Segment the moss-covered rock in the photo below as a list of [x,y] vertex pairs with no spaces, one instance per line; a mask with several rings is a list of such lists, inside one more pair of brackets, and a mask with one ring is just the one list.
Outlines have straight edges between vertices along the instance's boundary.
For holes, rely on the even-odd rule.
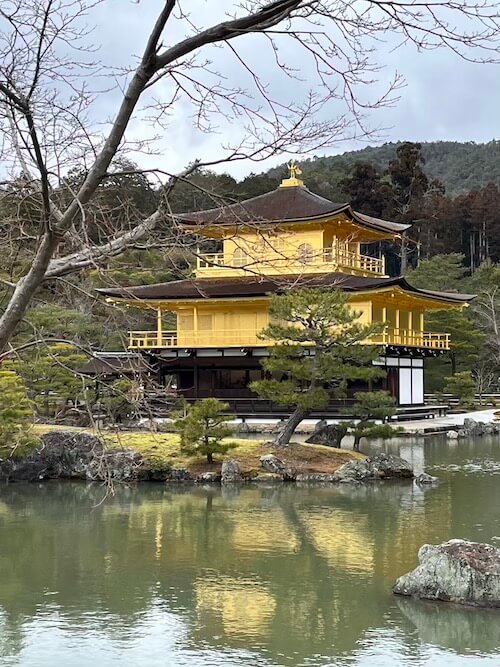
[[419,565],[412,571],[400,577],[392,588],[394,593],[418,598],[451,602],[467,605],[474,605],[486,607],[500,607],[500,549],[488,544],[472,542],[464,540],[455,539],[439,545],[423,545],[418,552]]

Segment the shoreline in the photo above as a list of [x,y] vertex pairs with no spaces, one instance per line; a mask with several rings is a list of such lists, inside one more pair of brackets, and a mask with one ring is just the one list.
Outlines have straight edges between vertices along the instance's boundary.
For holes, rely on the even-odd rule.
[[230,453],[210,463],[200,457],[183,457],[179,447],[178,435],[134,433],[127,439],[125,433],[120,435],[124,439],[107,442],[105,437],[82,431],[49,430],[43,434],[35,447],[25,457],[0,459],[0,483],[35,482],[53,479],[77,479],[89,481],[125,483],[154,482],[192,484],[305,483],[347,483],[356,484],[388,478],[414,478],[412,466],[399,457],[381,452],[371,457],[349,450],[319,445],[291,442],[289,446],[281,448],[260,440],[236,440]]
[[[500,412],[499,408],[489,408],[484,410],[450,414],[444,417],[438,417],[416,420],[394,421],[388,422],[393,426],[401,428],[401,432],[395,437],[408,437],[444,434],[448,431],[463,428],[465,420],[469,419],[486,424],[497,423],[500,429],[500,418],[495,414]],[[260,434],[268,435],[273,433],[280,420],[260,420],[256,419],[236,420],[230,423],[236,427],[243,425],[248,427],[239,432],[243,434]],[[318,419],[304,419],[296,430],[296,434],[302,435],[311,434]],[[336,424],[343,420],[325,419],[327,424]]]

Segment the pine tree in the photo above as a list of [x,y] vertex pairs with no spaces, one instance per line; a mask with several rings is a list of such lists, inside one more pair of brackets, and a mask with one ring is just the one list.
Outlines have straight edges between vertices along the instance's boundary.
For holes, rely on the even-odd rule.
[[379,377],[384,372],[370,363],[377,357],[379,350],[374,346],[366,344],[367,339],[381,332],[384,324],[363,324],[359,321],[360,313],[348,306],[348,296],[338,289],[326,288],[311,289],[307,288],[272,297],[270,306],[271,324],[261,333],[262,337],[275,343],[270,349],[270,356],[262,362],[269,378],[251,383],[251,389],[262,397],[284,406],[293,406],[294,410],[275,440],[275,445],[287,445],[296,428],[313,410],[326,408],[331,398],[343,396],[348,380],[366,381]]
[[182,452],[189,455],[205,455],[208,463],[213,463],[213,454],[224,454],[236,445],[230,442],[224,442],[224,439],[231,435],[232,430],[226,423],[234,418],[230,415],[224,414],[229,406],[215,398],[205,398],[189,407],[185,416],[179,417],[175,422],[175,426],[180,434],[180,444]]
[[[356,402],[348,411],[357,418],[357,421],[348,422],[347,425],[351,430],[354,436],[353,450],[359,451],[359,444],[362,437],[382,438],[384,439],[392,436],[398,431],[386,423],[389,417],[395,414],[396,410],[394,397],[385,391],[376,391],[372,392],[359,392],[354,395]],[[376,421],[381,421],[381,424],[377,424]]]
[[22,377],[35,404],[39,413],[49,416],[55,407],[56,413],[62,405],[63,413],[70,402],[74,403],[85,398],[84,385],[81,376],[74,372],[87,361],[87,357],[74,346],[69,343],[55,343],[44,347],[36,348],[27,352],[11,364],[14,369]]
[[473,406],[474,402],[476,384],[470,371],[465,371],[456,373],[450,377],[444,378],[446,383],[444,389],[444,391],[458,397],[461,405],[468,406]]
[[32,444],[36,439],[33,434],[33,428],[34,414],[31,402],[28,398],[26,388],[21,378],[14,371],[1,369],[0,374],[0,457],[6,456],[15,456],[21,454],[24,448]]

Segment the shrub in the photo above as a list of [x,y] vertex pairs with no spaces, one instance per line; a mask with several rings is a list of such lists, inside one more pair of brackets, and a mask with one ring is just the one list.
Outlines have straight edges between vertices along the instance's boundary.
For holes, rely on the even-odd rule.
[[199,401],[187,409],[185,416],[181,416],[176,419],[175,425],[180,435],[180,446],[182,453],[190,455],[205,455],[208,463],[213,463],[213,454],[223,454],[235,447],[235,443],[222,441],[233,433],[227,422],[231,420],[233,416],[222,413],[228,408],[228,404],[222,402],[214,398],[208,398]]

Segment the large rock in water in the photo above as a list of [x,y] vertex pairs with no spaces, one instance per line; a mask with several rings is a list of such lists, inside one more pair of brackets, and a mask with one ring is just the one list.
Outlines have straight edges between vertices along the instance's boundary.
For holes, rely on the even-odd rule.
[[474,605],[486,607],[500,607],[500,549],[487,544],[455,539],[439,545],[423,545],[418,553],[419,563],[416,569],[398,579],[393,588],[393,593],[425,599],[447,601],[467,605]]
[[400,478],[413,478],[413,470],[410,463],[403,459],[394,455],[385,453],[379,453],[368,459],[359,459],[350,461],[341,466],[335,473],[336,481],[343,482],[362,482],[379,479]]
[[412,467],[410,463],[404,459],[395,455],[382,452],[373,456],[368,459],[375,477],[386,478],[413,478],[414,475]]
[[349,461],[336,470],[334,477],[335,481],[340,482],[363,482],[375,478],[368,459],[362,460],[355,460]]
[[112,479],[117,481],[134,480],[139,477],[143,461],[142,456],[136,452],[125,449],[106,451],[100,439],[93,435],[81,432],[55,431],[43,435],[39,444],[30,455],[22,459],[9,458],[0,462],[0,481],[34,481],[46,479],[60,479],[67,478],[93,480],[108,480]]
[[318,444],[336,448],[340,448],[342,440],[347,433],[348,429],[346,425],[341,423],[337,424],[328,425],[326,420],[320,420],[316,425],[312,434],[305,442],[309,444]]

